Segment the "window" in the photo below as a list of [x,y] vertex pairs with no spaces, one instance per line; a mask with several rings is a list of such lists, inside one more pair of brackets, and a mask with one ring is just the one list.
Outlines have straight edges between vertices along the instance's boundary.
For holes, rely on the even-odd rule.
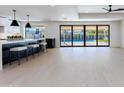
[[25,38],[28,39],[38,39],[42,37],[43,37],[44,33],[43,32],[45,31],[45,27],[42,26],[41,28],[39,25],[39,27],[25,28]]

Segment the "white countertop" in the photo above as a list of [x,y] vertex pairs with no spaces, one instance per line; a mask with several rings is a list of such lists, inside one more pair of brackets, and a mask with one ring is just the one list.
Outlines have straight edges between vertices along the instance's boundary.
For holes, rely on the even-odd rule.
[[34,41],[41,40],[45,40],[45,38],[41,38],[39,39],[30,39],[18,40],[9,40],[11,41],[5,40],[0,40],[0,45],[4,44],[17,43],[21,42]]

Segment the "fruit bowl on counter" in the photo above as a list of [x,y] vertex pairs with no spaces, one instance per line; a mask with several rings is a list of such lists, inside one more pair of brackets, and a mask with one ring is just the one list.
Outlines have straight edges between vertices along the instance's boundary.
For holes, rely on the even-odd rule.
[[7,40],[23,40],[23,36],[19,35],[10,35],[12,36],[7,36]]

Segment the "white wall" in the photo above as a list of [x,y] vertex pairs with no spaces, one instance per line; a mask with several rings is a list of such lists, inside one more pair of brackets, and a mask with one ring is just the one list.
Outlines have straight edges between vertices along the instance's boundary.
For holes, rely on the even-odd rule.
[[117,21],[115,22],[111,22],[110,25],[110,43],[111,47],[121,47],[122,38],[121,35],[121,21]]
[[[100,24],[109,24],[110,26],[110,39],[111,41],[110,46],[113,47],[124,47],[124,21],[120,22],[122,21],[113,21],[109,22],[111,21],[102,22],[98,21],[100,22],[31,22],[31,25],[35,25],[44,26],[46,27],[46,31],[44,32],[42,33],[44,33],[46,38],[56,38],[56,47],[59,47],[60,45],[60,31],[59,26],[62,25],[82,25],[97,24],[95,25]],[[21,22],[20,24],[20,28],[16,29],[11,27],[10,25],[11,21],[7,20],[0,20],[0,26],[5,26],[5,33],[18,32],[16,33],[20,32],[22,32],[20,33],[24,35],[25,33],[25,24],[26,24],[25,22]],[[123,31],[122,33],[120,32]]]
[[121,38],[122,36],[121,45],[123,49],[124,47],[124,20],[122,20],[121,23],[121,31],[122,29]]
[[110,22],[33,22],[30,24],[40,25],[38,24],[43,25],[47,26],[46,27],[46,31],[44,33],[47,39],[48,38],[56,38],[56,47],[59,47],[60,45],[60,31],[59,26],[62,25],[79,25],[77,24],[82,25],[84,25],[97,24],[95,25],[100,24],[109,24],[110,26],[110,42],[111,40],[110,45],[112,47],[121,47],[121,42],[122,44],[121,37],[121,21],[112,21]]
[[[21,32],[20,29],[22,27],[18,26],[20,27],[16,27],[10,26],[10,25],[12,21],[5,18],[0,18],[0,26],[3,26],[5,28],[2,30],[5,30],[0,33],[0,38],[4,38],[8,35],[15,34],[16,33],[20,33]],[[19,21],[19,23],[20,23],[20,22]]]

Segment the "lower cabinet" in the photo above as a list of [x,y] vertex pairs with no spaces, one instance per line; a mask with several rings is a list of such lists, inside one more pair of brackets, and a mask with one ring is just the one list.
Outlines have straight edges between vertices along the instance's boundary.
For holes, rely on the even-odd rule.
[[55,38],[47,38],[46,40],[47,44],[47,48],[55,48]]

